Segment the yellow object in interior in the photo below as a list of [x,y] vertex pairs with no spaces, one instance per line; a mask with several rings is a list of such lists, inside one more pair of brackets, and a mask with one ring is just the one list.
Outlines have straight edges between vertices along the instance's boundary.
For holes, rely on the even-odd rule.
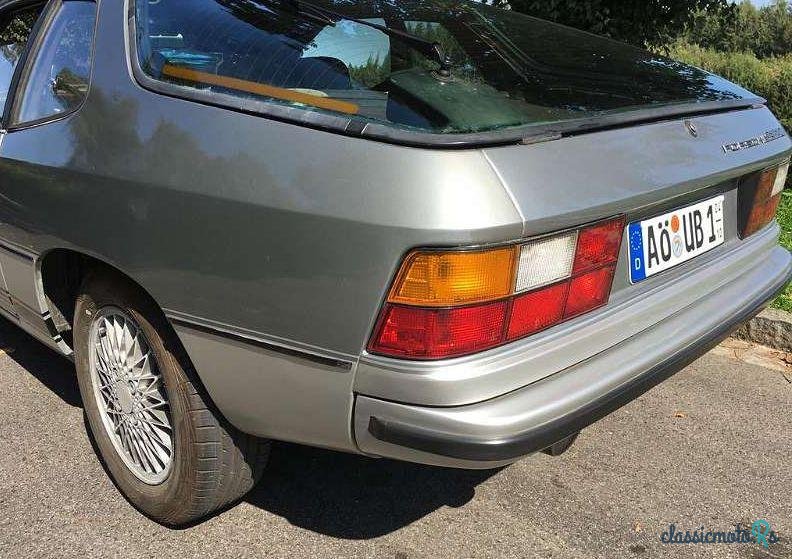
[[220,86],[225,88],[317,107],[338,112],[350,114],[357,114],[359,110],[358,105],[325,97],[318,97],[307,93],[269,85],[190,69],[170,64],[165,64],[162,69],[162,74],[170,77],[197,83]]

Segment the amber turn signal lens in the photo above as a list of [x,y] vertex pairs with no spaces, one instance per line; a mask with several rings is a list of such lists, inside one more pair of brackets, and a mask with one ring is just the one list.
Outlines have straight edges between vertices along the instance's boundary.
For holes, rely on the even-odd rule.
[[789,167],[789,162],[778,168],[774,168],[749,177],[743,181],[739,189],[739,222],[741,238],[749,237],[769,225],[775,218],[788,173]]
[[486,302],[508,297],[512,293],[517,247],[508,248],[483,251],[453,252],[416,252],[408,256],[391,291],[388,302],[398,304],[429,307],[445,307]]

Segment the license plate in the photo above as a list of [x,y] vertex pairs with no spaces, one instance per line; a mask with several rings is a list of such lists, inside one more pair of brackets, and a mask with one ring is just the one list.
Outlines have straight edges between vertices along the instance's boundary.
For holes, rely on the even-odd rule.
[[661,272],[688,261],[724,243],[724,221],[723,206],[725,198],[723,195],[650,219],[630,224],[629,229],[630,261],[631,282],[636,283]]

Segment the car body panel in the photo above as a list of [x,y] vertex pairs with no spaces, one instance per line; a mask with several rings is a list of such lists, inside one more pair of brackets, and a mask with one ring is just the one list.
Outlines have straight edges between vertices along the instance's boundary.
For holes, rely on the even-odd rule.
[[736,249],[733,244],[701,257],[703,261],[692,267],[681,267],[665,277],[661,284],[646,284],[630,293],[615,294],[606,307],[518,342],[473,356],[442,362],[411,363],[370,355],[362,357],[355,379],[355,389],[357,393],[388,400],[427,406],[464,406],[491,399],[519,389],[571,367],[645,331],[700,301],[718,297],[719,290],[738,279],[746,269],[761,268],[769,252],[777,246],[778,227],[771,227]]
[[283,440],[353,452],[357,451],[352,432],[351,415],[354,398],[352,387],[354,376],[353,364],[306,358],[305,354],[286,353],[279,347],[258,343],[251,339],[221,335],[221,331],[196,328],[194,324],[175,322],[175,329],[192,360],[196,364],[203,383],[215,403],[229,421],[242,431],[262,437]]
[[[646,207],[645,217],[661,203],[734,178],[780,159],[792,149],[792,142],[786,134],[777,140],[749,149],[727,153],[723,149],[724,144],[749,139],[780,128],[780,124],[766,107],[657,123],[571,137],[526,147],[522,146],[487,148],[484,152],[514,197],[524,218],[523,236],[527,237],[555,229],[562,229],[598,219],[602,216],[629,212],[636,215]],[[695,137],[688,130],[685,122],[692,122],[698,131]],[[531,175],[526,177],[526,169],[531,169]]]
[[[127,52],[117,39],[123,8],[106,2],[101,5],[93,81],[87,103],[79,113],[47,125],[9,133],[3,143],[0,171],[9,179],[4,194],[9,202],[0,207],[0,236],[39,254],[60,246],[96,256],[122,270],[147,289],[162,307],[353,355],[363,346],[383,291],[405,249],[428,239],[441,244],[482,244],[520,236],[520,217],[490,166],[479,152],[436,152],[356,140],[339,143],[336,135],[159,95],[138,87],[129,73]],[[365,170],[366,182],[351,181],[349,169]]]
[[450,467],[489,469],[513,462],[523,455],[541,450],[578,433],[582,428],[626,402],[620,397],[623,391],[632,399],[682,368],[723,339],[740,323],[758,312],[788,281],[792,272],[792,256],[784,248],[776,247],[770,251],[759,265],[744,269],[737,278],[645,331],[552,376],[521,389],[474,405],[455,407],[419,407],[359,396],[355,407],[355,437],[362,451],[374,455]]
[[[5,314],[66,355],[72,351],[55,331],[41,284],[40,263],[54,250],[67,249],[108,264],[138,283],[160,306],[178,334],[213,401],[234,426],[257,435],[353,451],[359,451],[352,428],[356,390],[381,398],[447,405],[472,404],[525,386],[585,359],[581,345],[567,356],[549,356],[534,373],[522,366],[489,382],[480,373],[494,354],[477,355],[468,369],[440,362],[430,376],[482,376],[445,393],[434,388],[423,395],[408,363],[377,372],[364,350],[391,281],[405,253],[417,247],[466,247],[498,244],[579,225],[618,213],[643,217],[714,192],[727,192],[727,208],[735,208],[733,189],[740,174],[782,161],[792,145],[787,137],[734,154],[725,153],[721,145],[761,134],[780,125],[766,108],[696,117],[701,136],[693,139],[681,119],[497,149],[437,150],[344,137],[330,132],[160,94],[140,86],[132,74],[128,46],[121,40],[129,11],[122,2],[101,1],[93,73],[88,99],[80,110],[48,123],[6,131],[0,149],[0,265],[13,305],[0,304]],[[593,320],[629,307],[630,297],[661,288],[665,281],[704,277],[707,281],[665,308],[667,314],[728,280],[735,269],[762,260],[750,247],[762,245],[769,256],[778,230],[771,228],[753,242],[740,242],[732,229],[724,247],[635,287],[625,284],[626,265],[620,262],[613,306],[570,323],[536,341],[518,342],[495,353],[525,350],[550,336],[573,336],[576,328],[594,330]],[[635,334],[662,320],[664,313],[655,310],[630,332]],[[622,342],[630,331],[606,338],[603,333],[595,340],[598,348]],[[673,297],[671,291],[644,305]]]

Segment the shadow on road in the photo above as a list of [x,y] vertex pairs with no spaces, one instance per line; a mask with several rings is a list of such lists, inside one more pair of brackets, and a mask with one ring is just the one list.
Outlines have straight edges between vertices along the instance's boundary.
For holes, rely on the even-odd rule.
[[388,460],[381,460],[300,446],[279,443],[274,446],[270,462],[261,482],[246,498],[249,503],[283,517],[296,526],[333,537],[348,539],[366,539],[385,535],[404,527],[443,506],[461,507],[473,498],[476,487],[498,471],[466,471],[430,467]]
[[21,329],[4,318],[0,318],[0,348],[12,359],[32,375],[67,404],[73,407],[82,407],[81,398],[73,364],[35,340]]
[[[469,502],[474,496],[476,486],[493,476],[497,471],[466,471],[437,468],[387,460],[380,460],[286,443],[274,443],[270,462],[260,483],[244,499],[252,505],[284,518],[292,524],[318,533],[344,539],[366,539],[385,535],[411,524],[443,506],[459,507]],[[0,318],[0,347],[16,362],[68,405],[79,408],[82,404],[73,364],[48,349],[9,321]]]

